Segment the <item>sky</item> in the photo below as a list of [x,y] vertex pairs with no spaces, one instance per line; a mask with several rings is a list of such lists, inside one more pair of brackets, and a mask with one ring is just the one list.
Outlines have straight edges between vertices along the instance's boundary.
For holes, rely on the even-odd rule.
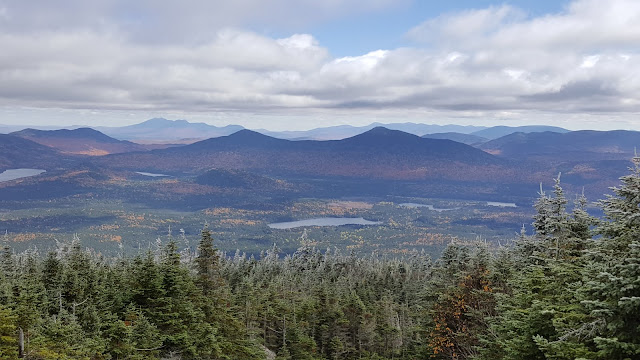
[[365,125],[374,122],[411,122],[432,124],[505,125],[547,124],[573,129],[640,129],[640,0],[509,1],[471,0],[443,1],[419,0],[91,0],[0,0],[0,125],[119,126],[137,123],[155,117],[203,122],[215,125],[239,124],[249,128],[277,130],[300,130],[344,124]]

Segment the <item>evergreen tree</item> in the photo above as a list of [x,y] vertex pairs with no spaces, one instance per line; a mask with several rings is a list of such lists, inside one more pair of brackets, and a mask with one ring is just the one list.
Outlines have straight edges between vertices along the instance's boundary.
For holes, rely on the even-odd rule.
[[584,251],[589,243],[590,229],[594,222],[585,210],[586,201],[583,196],[579,197],[572,215],[566,212],[567,201],[558,176],[555,180],[553,196],[548,196],[541,189],[540,196],[535,205],[537,213],[534,217],[533,226],[536,232],[533,237],[522,235],[515,248],[515,262],[522,265],[519,271],[501,286],[507,291],[508,295],[499,295],[498,316],[491,320],[494,336],[482,339],[485,348],[481,351],[483,359],[563,359],[592,358],[593,354],[581,331],[576,331],[590,319],[586,310],[580,303],[582,283],[581,273],[586,264],[584,257]]
[[584,302],[595,319],[591,324],[591,329],[599,330],[595,339],[599,359],[632,359],[640,357],[640,254],[638,250],[640,234],[640,158],[636,157],[630,174],[621,178],[622,185],[613,189],[614,195],[610,195],[601,203],[607,220],[601,224],[598,230],[603,237],[595,241],[595,248],[590,253],[591,263],[585,272],[586,286],[586,298]]
[[213,239],[209,230],[206,228],[202,230],[200,242],[198,246],[198,253],[195,261],[196,263],[198,278],[197,283],[205,296],[209,296],[220,290],[223,284],[223,281],[220,275],[220,259],[218,253],[213,244]]
[[18,358],[18,342],[16,334],[16,316],[12,314],[10,309],[0,306],[0,360],[10,360]]
[[194,308],[190,298],[193,294],[195,287],[185,268],[181,264],[176,242],[172,240],[167,243],[163,251],[160,269],[162,276],[162,295],[157,302],[156,323],[159,329],[165,336],[163,350],[169,353],[180,353],[189,358],[197,357],[197,350],[192,332],[200,325],[202,320],[198,311]]

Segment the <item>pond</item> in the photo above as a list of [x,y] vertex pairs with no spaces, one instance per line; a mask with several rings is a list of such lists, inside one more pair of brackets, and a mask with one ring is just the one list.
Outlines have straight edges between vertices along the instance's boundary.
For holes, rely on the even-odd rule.
[[10,169],[0,173],[0,182],[10,181],[12,180],[38,175],[47,171],[46,170],[38,169],[19,168],[21,169]]
[[488,201],[487,204],[488,206],[501,207],[507,207],[514,208],[518,206],[514,203],[512,203],[498,202]]
[[152,173],[146,172],[142,172],[136,171],[135,173],[139,174],[140,175],[151,177],[168,177],[169,175],[164,174]]
[[379,221],[372,221],[366,220],[362,217],[358,218],[332,218],[324,217],[322,218],[315,218],[303,220],[288,222],[274,223],[268,224],[269,227],[275,229],[288,229],[300,227],[311,226],[331,226],[354,225],[378,225],[383,223]]

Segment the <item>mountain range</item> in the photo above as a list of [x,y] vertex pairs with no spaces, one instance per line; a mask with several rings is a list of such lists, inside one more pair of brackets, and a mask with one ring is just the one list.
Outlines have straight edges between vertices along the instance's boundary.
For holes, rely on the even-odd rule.
[[542,160],[555,162],[572,160],[579,161],[587,159],[594,160],[627,160],[634,156],[634,151],[640,143],[640,132],[619,130],[613,131],[597,131],[585,130],[561,133],[553,132],[522,133],[517,132],[480,144],[479,148],[489,153],[503,157],[521,160]]
[[471,173],[480,178],[496,176],[496,167],[506,168],[506,161],[470,146],[449,140],[429,139],[399,131],[376,127],[364,133],[343,140],[317,141],[306,140],[298,141],[279,139],[245,129],[228,136],[213,138],[188,145],[141,153],[118,154],[95,159],[96,163],[106,167],[131,170],[135,169],[153,172],[170,172],[197,173],[205,169],[215,168],[238,169],[290,176],[335,176],[402,180],[419,179],[469,178]]
[[11,133],[11,135],[23,138],[58,150],[64,153],[88,155],[92,156],[126,152],[141,151],[147,150],[146,146],[127,141],[117,140],[91,128],[79,128],[71,130],[66,129],[54,130],[45,130],[27,129]]
[[[373,123],[368,125],[359,127],[348,125],[333,126],[301,131],[272,131],[264,129],[259,129],[255,131],[272,137],[293,140],[339,140],[354,136],[377,127],[385,127],[389,129],[401,131],[420,136],[427,134],[450,134],[454,140],[462,134],[469,134],[488,139],[493,139],[516,132],[541,132],[546,131],[565,132],[569,130],[550,126],[522,126],[518,127],[498,126],[493,127],[450,125],[435,125],[411,123]],[[142,144],[186,144],[214,137],[226,136],[243,129],[241,125],[230,125],[219,127],[203,123],[194,123],[183,120],[169,120],[162,118],[154,118],[138,124],[119,127],[92,127],[104,134],[120,140],[127,140]],[[0,125],[0,133],[14,132],[25,129],[24,127]],[[41,130],[58,130],[50,127],[26,127]],[[72,126],[67,129],[72,130],[82,128],[87,128],[87,126]]]
[[563,128],[552,126],[545,126],[533,125],[531,126],[518,126],[514,127],[506,126],[496,126],[476,131],[470,134],[477,136],[489,139],[491,140],[515,133],[540,133],[544,132],[565,133],[569,132],[569,130]]
[[446,139],[462,143],[469,145],[476,145],[484,143],[490,140],[486,138],[472,134],[468,134],[453,132],[445,132],[443,133],[436,133],[423,135],[422,137],[426,138],[437,139]]
[[134,140],[139,142],[150,143],[174,142],[179,140],[189,142],[190,139],[194,141],[201,139],[228,135],[243,129],[243,127],[238,125],[230,125],[222,127],[218,127],[202,123],[192,123],[185,120],[169,120],[162,118],[154,118],[138,124],[120,127],[96,127],[96,129],[112,137],[124,140]]
[[[309,196],[330,196],[336,194],[347,196],[381,196],[392,193],[404,196],[517,198],[534,196],[540,182],[550,184],[560,171],[569,190],[580,191],[583,186],[587,192],[599,196],[625,174],[636,145],[640,143],[640,132],[628,131],[516,132],[491,140],[472,133],[445,132],[421,136],[382,127],[375,127],[362,133],[339,140],[286,140],[245,129],[185,145],[153,146],[115,139],[93,129],[56,130],[48,131],[30,129],[0,136],[0,171],[17,168],[46,169],[47,173],[25,181],[1,184],[0,197],[8,196],[11,187],[11,198],[19,198],[20,189],[48,194],[72,194],[72,185],[107,197],[120,196],[128,200],[156,197],[178,199],[190,194],[190,201],[199,201],[196,194],[227,194],[227,201],[233,201],[233,196],[248,191],[252,194],[275,193],[284,196],[293,192]],[[138,126],[136,132],[145,127],[165,130],[166,121],[158,120]],[[143,181],[143,185],[130,186],[128,181]],[[173,175],[154,179],[153,174]],[[535,127],[524,130],[535,131],[546,129]],[[189,123],[178,125],[191,128]]]
[[486,127],[478,126],[444,125],[435,125],[411,123],[395,123],[385,124],[377,122],[364,126],[356,127],[358,126],[344,125],[319,128],[303,131],[272,131],[261,129],[255,131],[267,135],[278,138],[294,140],[340,140],[360,134],[377,127],[383,127],[393,130],[397,130],[416,135],[420,135],[438,132],[455,132],[465,134],[486,129]]

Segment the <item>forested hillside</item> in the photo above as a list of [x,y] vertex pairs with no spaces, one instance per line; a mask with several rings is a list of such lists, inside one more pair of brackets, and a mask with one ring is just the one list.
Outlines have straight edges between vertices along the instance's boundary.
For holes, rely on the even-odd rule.
[[216,252],[209,230],[203,229],[198,249],[179,249],[179,238],[130,258],[107,259],[83,247],[77,239],[46,255],[35,250],[15,255],[6,244],[2,250],[0,280],[0,358],[61,359],[427,359],[640,359],[640,169],[638,160],[634,169],[601,205],[606,218],[596,219],[586,214],[584,196],[571,205],[558,180],[552,194],[540,193],[533,222],[535,234],[522,234],[511,246],[493,250],[481,245],[471,247],[453,243],[434,261],[418,253],[398,260],[373,255],[362,257],[304,246],[294,254],[280,258],[275,247],[258,258],[249,258],[239,253],[229,257]]

